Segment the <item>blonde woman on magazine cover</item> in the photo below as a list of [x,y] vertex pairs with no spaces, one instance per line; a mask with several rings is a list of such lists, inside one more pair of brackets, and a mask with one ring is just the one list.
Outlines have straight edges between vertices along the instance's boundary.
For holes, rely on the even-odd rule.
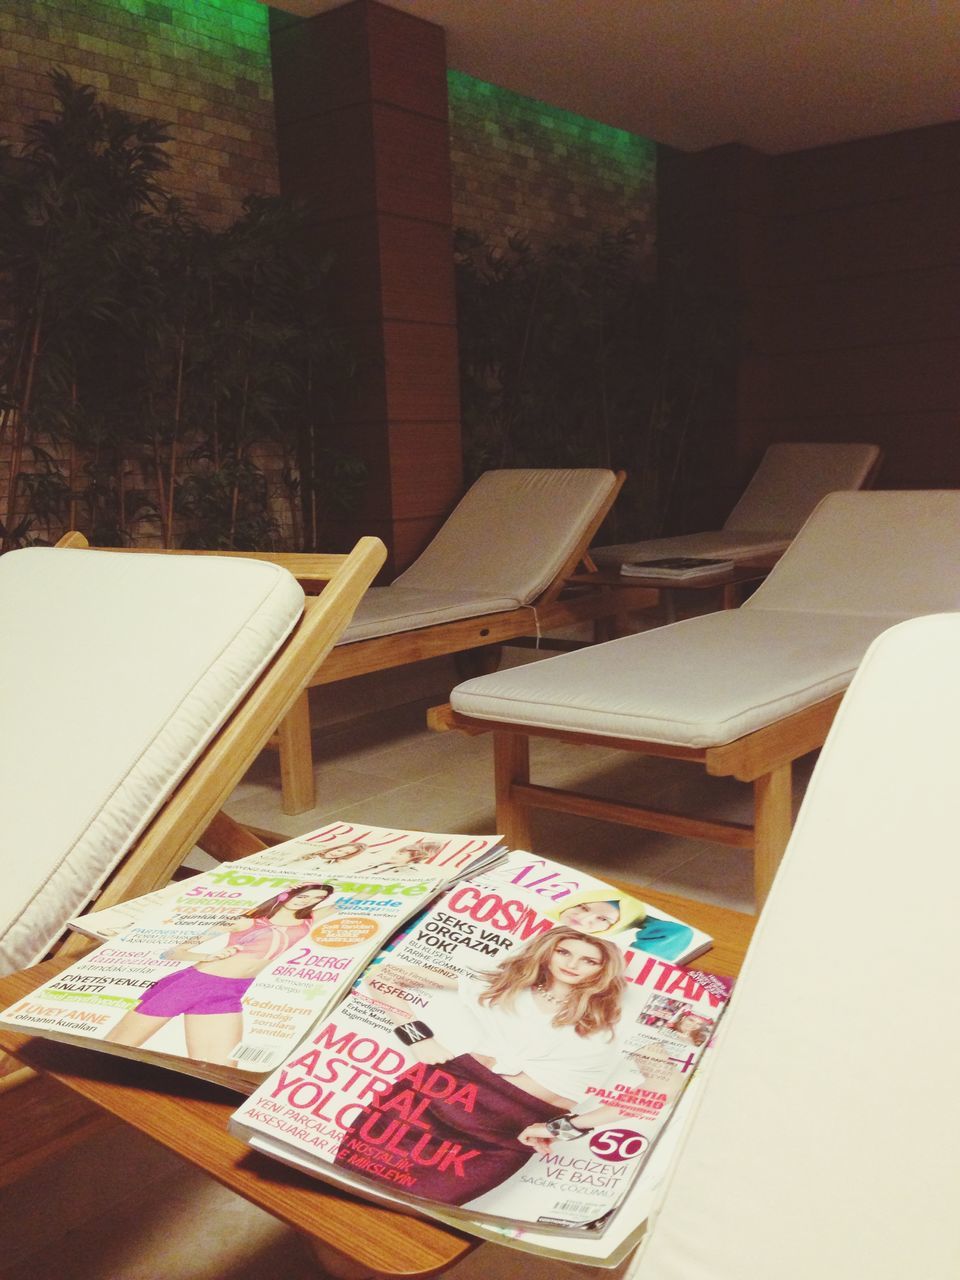
[[[621,1013],[625,963],[614,944],[559,925],[507,954],[492,971],[455,976],[393,963],[379,966],[366,979],[366,991],[396,1022],[395,1033],[417,1062],[438,1065],[455,1083],[441,1098],[431,1091],[419,1097],[407,1071],[359,1114],[341,1141],[336,1162],[347,1168],[362,1160],[390,1120],[398,1099],[413,1088],[418,1130],[428,1136],[423,1159],[417,1162],[415,1194],[460,1206],[488,1192],[518,1171],[536,1150],[547,1150],[553,1141],[577,1138],[618,1113],[608,1106],[579,1111],[589,1087],[606,1078],[620,1057],[615,1034]],[[414,991],[432,988],[429,1017],[443,1019],[437,1030],[421,1020],[408,1021],[410,1006],[396,991]],[[444,1142],[472,1155],[454,1172],[425,1158]]]

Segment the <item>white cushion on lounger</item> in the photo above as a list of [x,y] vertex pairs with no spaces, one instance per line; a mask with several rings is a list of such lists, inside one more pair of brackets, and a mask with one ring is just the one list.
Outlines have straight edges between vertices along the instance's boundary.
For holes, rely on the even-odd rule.
[[477,718],[694,747],[721,745],[823,699],[846,686],[870,642],[892,623],[918,614],[960,609],[960,491],[835,492],[823,500],[762,587],[739,609],[710,614],[539,662],[480,677],[457,686],[450,695],[453,709]]
[[742,611],[722,611],[469,681],[454,688],[450,703],[462,714],[532,726],[554,728],[698,748],[729,742],[846,687],[868,644],[891,623],[888,617],[813,618],[800,614],[748,614]]
[[[0,971],[23,967],[42,955],[71,915],[82,909],[288,635],[303,611],[303,591],[289,572],[269,563],[227,558],[121,554],[36,547],[0,557],[0,791]],[[103,717],[103,695],[106,688],[124,714]],[[35,761],[32,787],[23,787],[23,758]],[[55,793],[47,786],[47,777],[60,779]],[[19,779],[16,788],[2,786],[11,777]]]
[[879,447],[869,444],[778,443],[769,446],[746,489],[720,530],[590,549],[597,564],[621,564],[625,559],[685,555],[742,559],[777,554],[783,551],[819,502],[829,492],[861,489],[875,472],[880,456]]
[[837,492],[824,499],[779,563],[742,608],[827,613],[887,614],[893,619],[960,608],[960,490],[880,491]]
[[861,489],[879,460],[880,449],[874,444],[818,443],[780,443],[769,446],[758,468],[741,497],[723,524],[724,530],[777,530],[791,535],[797,532],[822,498],[832,491]]
[[628,1280],[953,1280],[960,1272],[956,1209],[960,1193],[960,1111],[955,1098],[960,1059],[960,1031],[952,985],[960,875],[956,848],[957,726],[960,721],[960,616],[929,616],[893,627],[868,651],[841,707],[811,779],[786,853],[756,930],[715,1050],[709,1055],[703,1089],[645,1245],[626,1273]]
[[392,634],[485,614],[510,610],[518,607],[518,602],[510,597],[486,595],[460,590],[453,592],[430,591],[391,585],[367,590],[351,623],[338,643],[348,643],[373,637]]
[[[491,612],[507,611],[534,601],[554,580],[586,531],[598,508],[616,483],[615,473],[602,469],[504,469],[484,473],[469,489],[427,548],[389,587],[372,589],[362,600],[351,623],[337,643],[343,644]],[[419,603],[412,591],[425,593]]]

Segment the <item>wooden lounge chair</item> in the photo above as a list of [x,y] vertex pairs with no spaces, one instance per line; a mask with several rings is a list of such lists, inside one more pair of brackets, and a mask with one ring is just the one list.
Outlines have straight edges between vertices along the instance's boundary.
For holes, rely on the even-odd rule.
[[[0,790],[0,858],[4,891],[0,905],[0,972],[9,972],[48,954],[67,953],[85,945],[64,926],[96,896],[103,907],[164,885],[195,844],[227,860],[263,846],[219,810],[307,684],[386,557],[381,541],[364,537],[348,556],[313,556],[312,573],[327,583],[319,595],[308,600],[290,572],[277,564],[213,555],[121,555],[85,549],[82,535],[69,534],[57,548],[32,548],[0,557],[0,586],[5,624],[0,637]],[[58,1144],[83,1125],[56,1087],[12,1072],[0,1072],[0,1163],[5,1180],[41,1156],[47,1139]]]
[[786,855],[746,956],[733,1001],[701,1079],[701,1093],[649,1233],[623,1280],[661,1280],[708,1275],[711,1280],[847,1280],[858,1275],[875,1280],[953,1280],[960,1266],[954,1215],[960,1188],[960,1112],[953,1097],[960,1060],[960,1033],[951,995],[960,864],[956,854],[956,727],[960,719],[960,615],[925,617],[895,626],[873,643],[850,687],[807,789]]
[[[452,690],[450,706],[434,711],[432,725],[494,732],[497,825],[512,846],[531,847],[527,810],[539,807],[754,849],[756,903],[764,902],[791,829],[791,767],[794,760],[821,745],[846,687],[871,640],[904,618],[960,608],[960,491],[835,492],[824,499],[761,587],[740,609],[710,614],[466,682]],[[529,783],[529,739],[535,735],[700,763],[708,772],[754,783],[754,827],[658,811]]]
[[[309,682],[313,687],[430,658],[476,651],[494,666],[500,644],[588,620],[614,618],[624,607],[613,591],[588,585],[570,587],[566,580],[587,557],[587,549],[623,485],[624,474],[601,469],[515,470],[487,471],[474,483],[419,558],[389,585],[370,589],[337,644]],[[305,694],[279,740],[284,812],[297,813],[313,807],[315,799],[308,702]]]
[[[926,617],[894,627],[872,646],[854,680],[812,779],[778,880],[757,925],[733,1003],[699,1078],[703,1086],[641,1250],[616,1273],[625,1280],[672,1280],[707,1274],[711,1280],[845,1280],[861,1274],[875,1280],[953,1280],[957,1270],[953,1210],[958,1196],[958,1114],[950,1099],[960,1053],[955,1019],[943,1008],[960,886],[960,864],[955,856],[955,726],[960,718],[960,617]],[[256,1158],[224,1129],[234,1102],[187,1086],[186,1079],[130,1082],[127,1062],[109,1058],[93,1073],[81,1050],[41,1039],[10,1047],[238,1192],[310,1236],[329,1276],[410,1278],[442,1275],[471,1249],[471,1240],[439,1224],[340,1194],[327,1185]],[[717,936],[707,966],[718,973],[736,973],[752,921],[729,911],[644,890],[644,896]],[[555,1275],[566,1267],[515,1254],[485,1260],[495,1274]],[[914,1027],[936,1028],[932,1047],[910,1052],[908,1077],[903,1078],[902,1032],[913,1049]],[[5,1003],[21,996],[41,979],[34,973],[7,980]],[[905,857],[928,874],[916,887],[904,884]]]
[[747,487],[720,530],[591,548],[591,554],[599,567],[616,566],[626,561],[681,556],[731,559],[738,563],[772,567],[821,499],[832,491],[868,488],[873,484],[882,461],[881,449],[872,444],[778,443],[769,446]]

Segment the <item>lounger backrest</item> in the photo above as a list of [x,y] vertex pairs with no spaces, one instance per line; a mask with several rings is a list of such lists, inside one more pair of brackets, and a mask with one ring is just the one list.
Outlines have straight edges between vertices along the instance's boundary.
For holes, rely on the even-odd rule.
[[832,493],[821,502],[764,583],[742,607],[752,609],[887,616],[893,621],[922,614],[960,609],[960,490],[874,491]]
[[769,446],[747,488],[722,527],[727,530],[777,532],[790,536],[796,533],[820,500],[832,491],[862,489],[875,473],[880,461],[880,449],[872,444],[779,443]]
[[613,472],[601,469],[517,469],[488,471],[473,484],[420,557],[394,581],[395,585],[434,591],[469,591],[515,599],[519,605],[531,603],[551,584],[583,538],[597,512],[619,482]]
[[291,574],[277,565],[218,557],[131,556],[57,548],[30,548],[0,557],[0,723],[0,785],[4,789],[0,828],[0,972],[33,962],[59,933],[66,919],[84,906],[274,656],[304,611],[304,593]]
[[957,779],[956,728],[960,720],[960,616],[939,615],[902,623],[875,640],[850,686],[809,784],[791,840],[759,923],[653,1231],[625,1280],[667,1280],[709,1276],[711,1280],[905,1280],[953,1280],[960,1272],[956,1211],[960,1188],[960,1108],[956,1104],[960,1038],[953,979],[960,870],[956,847]]

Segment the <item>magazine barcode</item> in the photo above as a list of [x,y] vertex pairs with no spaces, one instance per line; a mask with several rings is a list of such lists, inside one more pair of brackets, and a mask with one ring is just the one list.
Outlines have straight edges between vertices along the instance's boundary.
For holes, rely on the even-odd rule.
[[573,1201],[567,1201],[554,1206],[554,1211],[553,1216],[559,1213],[572,1213],[578,1215],[594,1213],[597,1207],[595,1204]]
[[276,1046],[259,1046],[241,1043],[235,1047],[230,1056],[235,1062],[244,1062],[252,1064],[274,1058],[276,1054]]

